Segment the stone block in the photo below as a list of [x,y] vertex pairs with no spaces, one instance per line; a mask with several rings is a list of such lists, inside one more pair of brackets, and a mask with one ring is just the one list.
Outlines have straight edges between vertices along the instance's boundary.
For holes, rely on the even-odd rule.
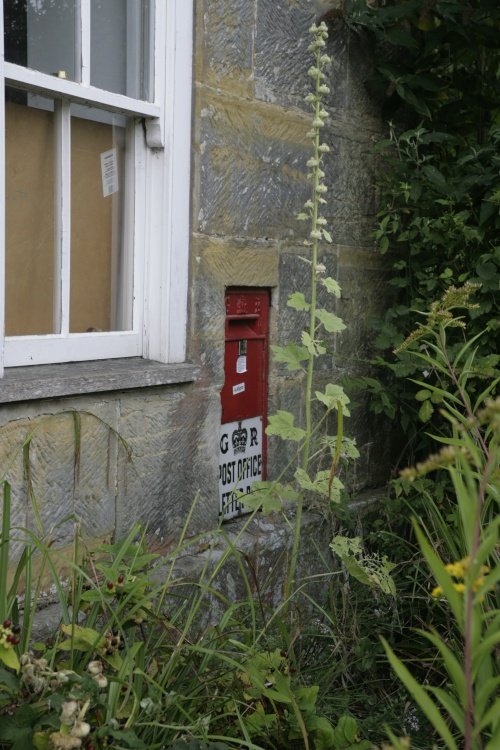
[[311,87],[311,81],[306,72],[312,63],[308,48],[310,41],[308,30],[314,18],[314,10],[309,0],[272,0],[257,3],[254,64],[255,70],[255,86],[256,98],[281,105],[305,108],[304,97]]
[[199,149],[195,159],[197,179],[196,186],[194,228],[198,233],[231,237],[250,237],[268,240],[294,237],[296,224],[295,215],[309,195],[310,188],[306,178],[306,163],[309,151],[305,134],[309,127],[309,120],[299,113],[277,107],[239,99],[235,100],[218,95],[211,91],[202,91],[200,95]]
[[252,60],[253,56],[255,0],[204,0],[195,4],[196,18],[195,57],[195,80],[210,86],[230,90],[232,94],[248,96],[253,90]]

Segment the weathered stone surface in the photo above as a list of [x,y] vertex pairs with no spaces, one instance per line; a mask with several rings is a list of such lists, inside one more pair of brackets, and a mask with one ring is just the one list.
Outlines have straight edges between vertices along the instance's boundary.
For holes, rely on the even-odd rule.
[[310,89],[310,79],[307,75],[307,71],[311,64],[310,54],[307,49],[310,42],[308,29],[314,18],[314,11],[309,0],[273,0],[273,2],[257,2],[255,45],[255,89],[257,98],[282,105],[304,107],[303,98]]
[[373,160],[371,140],[346,137],[335,131],[332,125],[326,129],[325,139],[332,145],[332,152],[325,165],[326,183],[329,188],[328,201],[323,213],[329,222],[330,230],[335,243],[348,245],[367,245],[370,241],[370,232],[373,228],[376,207],[372,168]]
[[208,85],[229,90],[244,96],[250,94],[253,89],[253,73],[252,69],[254,38],[254,21],[256,0],[203,0],[197,4],[195,51],[195,79]]
[[339,313],[349,325],[346,334],[339,337],[338,350],[342,357],[343,366],[354,370],[364,358],[369,358],[371,341],[373,334],[370,324],[371,318],[381,315],[384,308],[384,303],[386,276],[383,260],[373,247],[358,248],[346,246],[340,246],[339,254],[338,279],[342,289],[342,295],[338,307]]
[[[180,529],[199,489],[203,491],[198,501],[195,519],[197,528],[210,527],[217,523],[217,456],[218,440],[213,429],[215,406],[211,395],[199,389],[195,394],[190,387],[184,391],[160,392],[147,398],[138,396],[133,401],[123,405],[121,425],[125,435],[130,435],[129,441],[133,454],[133,461],[127,472],[127,491],[121,493],[117,509],[117,531],[122,535],[134,522],[147,519],[149,530],[158,532],[163,538],[174,534]],[[207,418],[212,428],[205,424]]]
[[269,105],[226,98],[205,90],[200,96],[200,142],[197,160],[199,167],[199,192],[194,229],[199,232],[212,235],[277,239],[294,236],[294,215],[309,195],[309,187],[305,178],[307,155],[307,145],[305,137],[309,124],[302,115]]

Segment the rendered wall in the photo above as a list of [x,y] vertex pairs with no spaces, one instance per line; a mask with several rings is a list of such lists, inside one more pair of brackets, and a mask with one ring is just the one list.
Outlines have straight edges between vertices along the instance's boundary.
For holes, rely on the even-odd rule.
[[[144,519],[164,545],[175,538],[198,491],[194,528],[208,528],[217,523],[218,427],[220,423],[220,390],[223,382],[224,294],[226,286],[260,286],[272,289],[271,341],[282,343],[297,339],[297,315],[286,306],[288,293],[307,283],[307,268],[300,260],[304,227],[294,219],[309,194],[305,163],[309,155],[306,133],[311,125],[303,99],[309,85],[308,27],[314,17],[308,0],[196,0],[193,132],[191,276],[189,307],[188,358],[202,368],[199,380],[190,384],[3,405],[0,409],[0,467],[14,485],[14,523],[37,527],[27,494],[22,445],[33,432],[29,454],[33,485],[42,523],[63,544],[70,541],[74,517],[80,519],[86,532],[94,538],[125,533],[135,520]],[[370,175],[371,143],[380,126],[377,112],[363,89],[370,62],[361,39],[340,26],[332,34],[327,52],[332,56],[330,118],[325,136],[332,148],[327,179],[332,188],[327,211],[335,243],[322,251],[321,260],[344,289],[337,311],[349,326],[347,332],[332,344],[332,354],[323,360],[319,382],[339,382],[345,372],[362,372],[369,336],[367,322],[383,301],[383,271],[369,234],[375,207]],[[346,425],[346,432],[357,437],[362,456],[348,479],[355,492],[382,484],[387,474],[386,439],[381,426],[369,421],[366,409],[360,408]],[[301,416],[302,381],[274,364],[270,372],[270,414],[277,408],[289,409]],[[286,460],[286,448],[270,443],[270,475]],[[62,413],[72,409],[82,410],[81,438],[75,455],[75,429],[72,416]],[[126,441],[133,455],[128,463],[123,447],[101,420],[107,423]]]

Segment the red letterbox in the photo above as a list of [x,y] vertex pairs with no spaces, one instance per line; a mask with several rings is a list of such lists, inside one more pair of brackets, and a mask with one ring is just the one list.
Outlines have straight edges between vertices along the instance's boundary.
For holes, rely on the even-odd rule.
[[219,488],[220,511],[223,518],[231,518],[245,512],[244,504],[237,497],[239,490],[248,495],[254,482],[265,479],[266,469],[266,446],[265,431],[267,404],[268,339],[270,295],[268,290],[256,289],[230,289],[226,291],[225,353],[224,362],[225,382],[221,393],[222,421],[220,437]]

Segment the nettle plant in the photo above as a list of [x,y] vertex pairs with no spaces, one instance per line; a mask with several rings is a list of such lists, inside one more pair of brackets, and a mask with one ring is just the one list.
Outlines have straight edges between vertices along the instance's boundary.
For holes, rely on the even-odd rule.
[[[312,143],[312,154],[307,163],[309,169],[308,178],[312,184],[312,194],[296,218],[309,225],[308,238],[303,241],[310,255],[300,259],[310,267],[310,283],[307,298],[303,291],[294,291],[288,298],[287,305],[300,314],[308,313],[308,325],[301,335],[301,342],[271,347],[276,362],[281,363],[291,372],[302,370],[305,376],[305,389],[304,393],[305,419],[304,426],[298,426],[292,413],[280,409],[269,418],[266,434],[297,443],[298,448],[293,462],[298,459],[299,465],[294,474],[295,483],[265,482],[254,485],[254,493],[244,496],[247,507],[262,507],[265,512],[280,511],[285,500],[296,501],[295,535],[287,584],[289,593],[296,566],[303,506],[306,498],[318,495],[326,505],[339,502],[343,485],[337,474],[341,460],[359,457],[354,441],[343,436],[343,418],[349,415],[348,406],[349,400],[341,386],[329,383],[324,391],[314,390],[314,376],[318,359],[327,353],[327,337],[343,332],[345,324],[333,311],[318,304],[318,291],[321,286],[333,300],[340,298],[341,290],[337,281],[326,274],[326,267],[318,261],[321,243],[332,243],[332,238],[327,228],[327,220],[322,214],[328,188],[324,181],[325,175],[323,161],[330,148],[322,139],[322,133],[329,115],[324,105],[325,96],[329,94],[325,71],[332,61],[325,51],[328,35],[326,23],[310,27],[312,38],[309,48],[315,59],[308,72],[315,88],[305,97],[312,110],[312,125],[308,134]],[[324,434],[332,412],[337,413],[337,435],[330,436]],[[315,424],[313,410],[315,401],[323,404],[326,410]]]

